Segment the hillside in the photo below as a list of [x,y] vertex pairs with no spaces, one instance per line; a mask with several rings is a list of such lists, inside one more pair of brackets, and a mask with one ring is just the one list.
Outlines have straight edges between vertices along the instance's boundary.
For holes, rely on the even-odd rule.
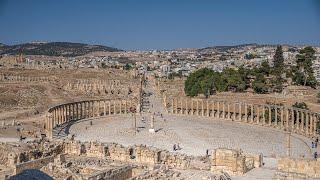
[[39,55],[56,56],[60,56],[71,57],[84,55],[89,53],[98,51],[109,52],[122,51],[120,50],[115,48],[99,45],[90,45],[81,43],[59,42],[51,42],[47,43],[29,43],[13,45],[0,45],[0,55],[6,54],[15,55],[19,54],[30,55]]

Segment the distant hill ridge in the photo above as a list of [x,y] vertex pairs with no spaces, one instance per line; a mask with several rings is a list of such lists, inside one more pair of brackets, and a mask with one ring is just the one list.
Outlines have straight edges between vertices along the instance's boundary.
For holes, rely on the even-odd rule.
[[108,52],[112,52],[123,51],[121,50],[116,48],[100,45],[91,45],[82,43],[60,42],[31,42],[33,43],[28,43],[13,45],[5,45],[1,43],[0,44],[0,55],[6,54],[13,55],[21,54],[28,55],[36,55],[57,56],[72,57],[84,55],[89,53],[99,51]]

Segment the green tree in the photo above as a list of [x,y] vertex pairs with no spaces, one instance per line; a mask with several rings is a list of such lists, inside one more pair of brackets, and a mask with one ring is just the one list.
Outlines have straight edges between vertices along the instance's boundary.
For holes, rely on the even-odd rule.
[[298,55],[296,57],[297,67],[294,72],[294,77],[293,79],[296,84],[313,87],[314,89],[316,86],[317,82],[313,74],[312,63],[313,60],[315,60],[315,50],[310,46],[308,46],[301,50],[300,51]]
[[274,66],[273,73],[275,76],[275,82],[274,80],[275,86],[275,91],[281,92],[282,90],[282,84],[284,80],[283,81],[282,75],[284,72],[284,59],[283,55],[282,46],[278,45],[275,54],[273,58]]
[[269,87],[267,86],[265,76],[264,78],[263,74],[259,74],[255,77],[257,78],[253,81],[253,88],[254,92],[258,93],[259,94],[264,94],[268,93],[268,91]]
[[304,102],[296,102],[296,103],[292,105],[292,107],[297,108],[304,109],[308,110],[309,109],[306,103]]

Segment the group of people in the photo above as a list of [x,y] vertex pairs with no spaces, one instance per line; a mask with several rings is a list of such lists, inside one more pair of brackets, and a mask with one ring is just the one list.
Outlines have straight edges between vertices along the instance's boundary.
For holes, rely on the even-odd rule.
[[317,159],[318,158],[317,149],[317,145],[319,140],[318,137],[314,139],[313,138],[311,145],[313,146],[311,147],[315,149],[314,155],[313,153],[314,156],[314,159]]
[[173,147],[173,151],[181,150],[182,149],[179,144],[178,142],[178,144],[174,144]]

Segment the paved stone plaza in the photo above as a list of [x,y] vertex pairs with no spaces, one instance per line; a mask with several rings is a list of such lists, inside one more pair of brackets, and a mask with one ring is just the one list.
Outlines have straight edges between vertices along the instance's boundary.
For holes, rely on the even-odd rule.
[[[257,126],[218,120],[188,116],[169,116],[162,118],[156,115],[155,122],[155,126],[156,134],[149,133],[149,123],[150,117],[146,117],[144,123],[141,117],[137,117],[137,126],[139,132],[135,133],[133,127],[134,118],[129,115],[125,116],[110,117],[92,120],[93,126],[90,125],[90,120],[82,121],[71,126],[70,133],[75,134],[76,138],[83,141],[98,140],[102,142],[117,142],[125,145],[144,144],[165,149],[172,151],[173,144],[179,144],[182,149],[179,151],[192,155],[204,155],[207,149],[213,149],[221,147],[242,149],[243,151],[256,154],[261,153],[267,157],[271,157],[275,155],[279,156],[283,156],[287,153],[286,142],[286,134],[280,131],[275,130],[271,128],[266,128]],[[310,140],[293,134],[292,139],[292,156],[299,157],[301,156],[310,157],[310,150],[307,144]]]

